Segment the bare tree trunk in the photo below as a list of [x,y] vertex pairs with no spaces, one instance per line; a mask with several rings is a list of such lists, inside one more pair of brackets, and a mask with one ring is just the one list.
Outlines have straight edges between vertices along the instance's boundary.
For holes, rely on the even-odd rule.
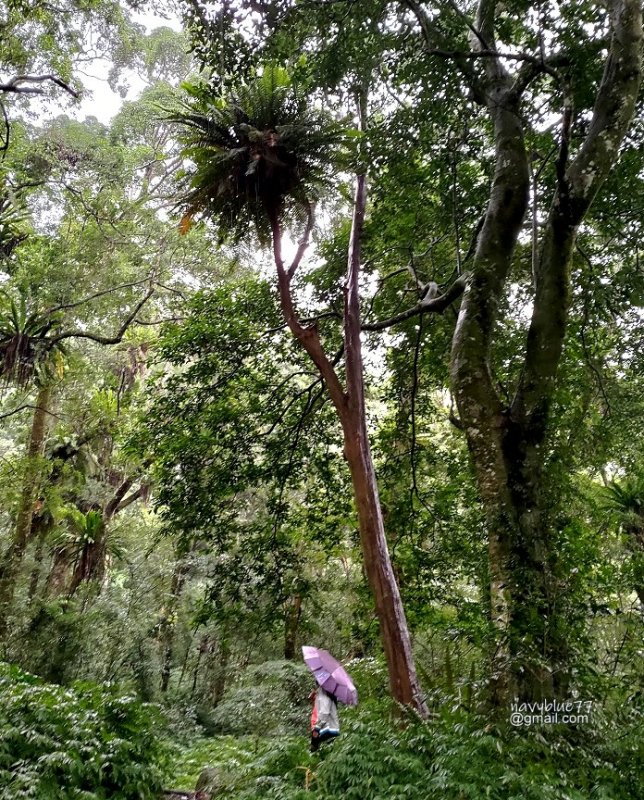
[[[291,280],[299,265],[307,245],[314,215],[310,208],[307,229],[292,264],[286,269],[281,252],[281,229],[277,210],[269,212],[272,230],[274,256],[278,274],[278,286],[282,311],[289,328],[312,359],[324,381],[343,428],[345,453],[351,474],[364,562],[380,625],[382,642],[387,663],[391,695],[401,704],[413,707],[423,716],[427,711],[416,673],[409,632],[398,586],[395,579],[386,539],[374,465],[368,437],[364,393],[359,294],[359,277],[361,265],[361,242],[366,208],[367,188],[365,175],[357,178],[345,293],[344,335],[347,389],[343,389],[333,364],[324,351],[315,325],[303,327],[296,314],[291,293]],[[360,116],[364,120],[364,108]]]
[[37,594],[41,576],[46,538],[52,527],[51,519],[45,522],[40,517],[35,517],[33,525],[32,533],[36,540],[36,545],[34,555],[34,561],[29,584],[28,597],[30,603],[34,600]]
[[224,639],[219,642],[218,652],[219,656],[217,667],[217,672],[214,683],[214,690],[212,696],[213,707],[215,707],[220,703],[223,698],[227,684],[228,668],[231,653],[229,644],[227,639]]
[[68,578],[68,573],[71,567],[68,556],[64,548],[57,548],[54,550],[52,563],[45,583],[44,592],[44,596],[48,598],[57,597],[64,593]]
[[197,659],[194,668],[193,672],[190,696],[191,700],[194,697],[196,690],[202,660],[204,652],[208,652],[209,644],[209,638],[208,634],[204,634],[201,639],[199,646]]
[[426,710],[416,673],[408,628],[400,594],[393,570],[387,543],[376,477],[367,428],[364,386],[364,372],[362,359],[359,278],[361,266],[361,243],[365,217],[367,196],[366,177],[360,174],[357,180],[345,292],[344,337],[345,341],[347,396],[341,417],[345,441],[345,451],[351,474],[360,530],[360,536],[366,572],[374,597],[388,669],[392,696],[405,705],[414,707],[423,714]]
[[162,694],[166,693],[169,686],[174,650],[174,643],[176,628],[176,618],[177,609],[185,581],[188,566],[184,560],[178,560],[175,565],[172,577],[169,601],[161,624],[163,647],[163,660],[160,686]]
[[52,389],[50,385],[40,387],[37,397],[26,454],[26,462],[22,489],[12,543],[4,555],[0,567],[0,639],[6,634],[7,615],[12,603],[18,574],[31,533],[32,523],[41,469],[40,460],[43,455],[48,426],[48,420]]

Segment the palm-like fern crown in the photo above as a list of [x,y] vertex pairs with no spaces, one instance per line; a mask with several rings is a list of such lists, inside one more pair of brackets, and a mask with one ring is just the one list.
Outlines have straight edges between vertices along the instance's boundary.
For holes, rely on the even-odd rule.
[[607,506],[620,512],[631,522],[637,519],[641,522],[644,517],[644,475],[635,475],[627,478],[619,482],[615,481],[611,481],[605,489],[605,494],[607,501]]
[[194,165],[186,174],[190,185],[183,199],[184,213],[182,229],[187,231],[194,216],[209,218],[218,226],[220,238],[238,242],[248,235],[249,227],[254,225],[263,244],[270,239],[270,221],[293,212],[300,215],[318,195],[321,187],[329,183],[334,150],[340,138],[340,129],[320,111],[311,107],[307,97],[297,89],[284,69],[268,65],[253,82],[241,86],[235,93],[225,97],[213,95],[207,88],[197,86],[187,87],[191,97],[171,119],[183,127],[184,154]]

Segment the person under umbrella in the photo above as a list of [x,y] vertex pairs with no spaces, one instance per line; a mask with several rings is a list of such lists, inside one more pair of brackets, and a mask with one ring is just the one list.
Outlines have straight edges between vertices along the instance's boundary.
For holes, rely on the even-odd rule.
[[309,700],[312,701],[311,726],[311,752],[316,752],[323,741],[334,738],[340,734],[339,718],[336,697],[325,690],[322,686],[318,686],[309,696]]
[[305,662],[313,674],[319,687],[310,694],[309,698],[313,704],[311,719],[311,750],[315,753],[322,741],[334,738],[339,734],[340,730],[337,704],[338,700],[348,705],[357,705],[357,692],[351,679],[339,662],[335,659],[325,650],[308,646],[303,646],[302,651]]

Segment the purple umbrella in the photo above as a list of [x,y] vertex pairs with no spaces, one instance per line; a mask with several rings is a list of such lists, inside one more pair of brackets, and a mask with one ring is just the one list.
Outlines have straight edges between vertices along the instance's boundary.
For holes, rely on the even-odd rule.
[[341,702],[347,705],[357,705],[358,699],[357,691],[351,679],[339,662],[325,650],[309,646],[303,646],[302,650],[305,663],[313,674],[318,684],[328,692],[333,695]]

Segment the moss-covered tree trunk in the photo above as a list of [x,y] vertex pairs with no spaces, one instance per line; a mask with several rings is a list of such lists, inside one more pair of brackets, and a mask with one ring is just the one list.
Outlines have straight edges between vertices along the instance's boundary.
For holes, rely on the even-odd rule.
[[[474,263],[459,315],[452,346],[451,380],[487,516],[491,621],[496,632],[492,663],[492,696],[495,703],[503,705],[515,694],[531,700],[554,694],[566,681],[566,624],[557,614],[558,562],[546,492],[545,455],[551,405],[564,343],[570,291],[570,265],[576,232],[614,162],[633,113],[640,80],[641,12],[638,0],[614,0],[610,3],[611,47],[588,132],[574,159],[568,153],[572,111],[564,97],[561,141],[553,203],[542,234],[534,276],[534,302],[520,381],[510,404],[501,400],[494,380],[491,353],[497,311],[511,267],[513,253],[527,209],[529,173],[520,113],[520,99],[528,73],[511,75],[496,57],[485,58],[485,80],[475,86],[478,99],[486,104],[494,129],[496,167],[484,220],[477,242]],[[481,0],[473,29],[479,32],[473,50],[495,50],[496,1]]]

